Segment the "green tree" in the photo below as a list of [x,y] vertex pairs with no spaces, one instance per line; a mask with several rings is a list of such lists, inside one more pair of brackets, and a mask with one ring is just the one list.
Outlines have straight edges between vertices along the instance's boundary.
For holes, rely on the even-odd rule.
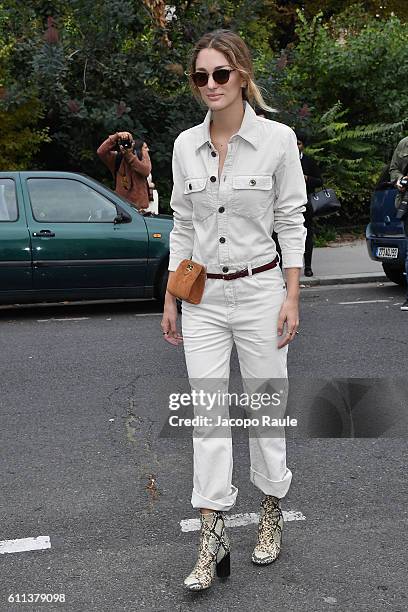
[[356,8],[361,7],[367,17],[373,17],[379,21],[386,20],[393,15],[398,16],[401,20],[406,21],[407,13],[405,4],[399,0],[366,0],[360,3],[354,0],[264,0],[263,4],[262,17],[270,26],[270,34],[269,39],[271,47],[277,51],[297,43],[298,10],[308,21],[320,13],[325,23],[329,23],[346,10],[350,9],[354,12]]
[[[171,12],[164,0],[144,0],[136,4],[133,0],[28,0],[24,2],[8,0],[7,9],[0,1],[0,112],[12,111],[35,99],[43,111],[35,115],[31,127],[43,135],[48,128],[51,141],[42,145],[36,159],[37,167],[81,171],[110,183],[112,178],[96,156],[96,148],[107,135],[117,130],[129,130],[148,141],[151,151],[154,178],[164,203],[171,192],[171,158],[173,142],[179,132],[202,120],[205,112],[191,96],[185,74],[190,50],[202,33],[224,26],[241,34],[252,50],[257,80],[262,87],[267,101],[279,111],[273,118],[306,131],[310,135],[316,155],[320,158],[328,183],[335,185],[345,200],[347,217],[359,216],[382,161],[386,161],[405,126],[408,103],[405,85],[408,60],[407,25],[404,20],[390,14],[392,2],[384,0],[381,15],[375,0],[361,5],[333,0],[305,2],[262,0],[173,0]],[[293,18],[293,29],[286,38],[282,35],[282,23]],[[360,192],[357,199],[353,193],[352,185]]]
[[190,95],[185,74],[188,53],[197,38],[206,31],[220,27],[231,27],[241,32],[248,26],[255,44],[260,46],[259,56],[268,54],[266,38],[256,26],[256,11],[263,4],[259,1],[239,0],[235,4],[230,0],[189,2],[176,0],[174,19],[166,21],[164,10],[165,4],[156,0],[137,3],[130,0],[78,0],[51,2],[30,0],[23,4],[12,1],[2,33],[11,46],[7,84],[10,103],[24,100],[36,93],[45,107],[44,125],[50,129],[51,143],[43,147],[38,163],[53,168],[79,170],[108,181],[112,179],[96,156],[96,148],[107,135],[117,130],[128,130],[149,142],[154,168],[154,179],[164,197],[171,191],[171,158],[173,141],[179,131],[202,119],[203,111]]
[[379,142],[389,139],[391,134],[400,134],[403,129],[408,126],[408,117],[393,124],[375,124],[356,127],[351,127],[346,119],[347,111],[342,108],[339,102],[312,123],[315,136],[315,142],[306,148],[306,152],[314,157],[324,172],[325,186],[334,188],[342,203],[342,209],[340,217],[340,223],[349,224],[353,222],[361,223],[368,219],[369,210],[368,205],[373,187],[377,182],[384,165],[384,160],[380,150]]
[[27,169],[43,143],[49,141],[47,133],[48,129],[38,129],[37,125],[42,115],[41,105],[38,100],[33,99],[14,108],[10,108],[7,112],[0,110],[0,171],[17,171]]
[[331,107],[339,100],[345,108],[349,109],[349,118],[353,124],[368,122],[394,121],[401,118],[408,110],[408,92],[404,82],[404,76],[408,67],[408,23],[402,23],[396,16],[382,22],[368,15],[358,8],[338,16],[334,23],[324,23],[320,14],[308,21],[300,11],[297,29],[298,43],[293,51],[286,73],[284,86],[319,112]]
[[296,30],[298,45],[285,49],[270,65],[270,71],[263,81],[264,86],[271,94],[270,103],[280,111],[275,118],[305,132],[311,141],[309,152],[315,155],[320,163],[327,184],[335,188],[343,203],[341,222],[368,218],[370,194],[385,163],[389,161],[394,147],[408,126],[408,98],[403,77],[408,61],[408,25],[393,17],[380,22],[357,6],[336,16],[336,21],[325,22],[320,13],[308,20],[300,10]]
[[0,171],[12,171],[23,170],[30,166],[33,159],[40,149],[42,144],[49,141],[48,129],[39,127],[43,116],[43,107],[34,91],[27,88],[23,95],[19,95],[16,85],[12,81],[13,67],[12,59],[17,42],[15,34],[11,35],[11,16],[12,6],[6,8],[4,4],[0,2]]

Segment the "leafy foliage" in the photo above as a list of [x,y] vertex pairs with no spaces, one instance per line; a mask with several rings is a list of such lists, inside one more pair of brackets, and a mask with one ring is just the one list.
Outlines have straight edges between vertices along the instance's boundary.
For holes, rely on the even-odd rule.
[[347,113],[339,102],[315,121],[314,126],[315,132],[318,136],[316,142],[305,151],[313,156],[322,168],[324,172],[326,186],[334,188],[343,205],[340,222],[348,223],[368,218],[368,204],[373,187],[377,182],[384,165],[384,162],[378,151],[378,139],[391,134],[398,134],[404,125],[408,125],[408,118],[393,124],[379,124],[360,126],[353,128],[344,119]]
[[327,185],[333,187],[344,205],[340,223],[367,219],[371,192],[385,163],[389,161],[396,143],[402,138],[408,124],[408,102],[407,91],[402,76],[403,66],[408,67],[408,26],[394,16],[381,23],[358,6],[339,15],[328,22],[323,22],[320,12],[309,20],[299,11],[296,32],[298,39],[296,46],[285,49],[271,67],[270,74],[265,80],[265,87],[272,92],[272,106],[281,110],[276,118],[307,134],[310,143],[307,152],[314,156],[320,165]]
[[8,0],[7,6],[0,1],[0,116],[1,138],[4,142],[17,123],[25,137],[31,134],[23,155],[13,146],[2,150],[3,167],[43,167],[81,171],[111,183],[110,175],[96,156],[96,148],[107,135],[118,130],[128,130],[148,142],[153,163],[153,175],[164,203],[171,192],[171,158],[173,142],[179,132],[201,121],[205,112],[190,95],[185,74],[189,52],[197,39],[205,32],[221,27],[229,28],[241,34],[252,50],[257,80],[269,104],[280,111],[272,117],[307,133],[311,142],[309,150],[321,164],[327,184],[335,187],[344,202],[344,220],[358,219],[367,212],[369,192],[376,180],[381,164],[389,160],[394,147],[407,125],[408,91],[405,85],[408,63],[408,26],[397,2],[372,0],[361,5],[335,0],[313,0],[309,2],[266,0],[174,0],[169,6],[162,0],[26,0]]
[[41,108],[38,100],[32,100],[8,112],[0,111],[0,123],[1,127],[0,136],[0,171],[17,171],[27,169],[34,155],[39,151],[41,144],[48,141],[47,129],[39,129],[36,127],[41,116]]

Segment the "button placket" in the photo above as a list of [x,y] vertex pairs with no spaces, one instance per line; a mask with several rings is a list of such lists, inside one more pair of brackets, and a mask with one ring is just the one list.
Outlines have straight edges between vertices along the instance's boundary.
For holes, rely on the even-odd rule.
[[[218,223],[218,234],[219,256],[220,269],[224,269],[229,262],[229,238],[227,218],[227,214],[225,206],[228,198],[228,181],[224,180],[229,176],[233,158],[234,151],[234,147],[233,143],[228,143],[228,150],[224,162],[224,164],[218,186],[218,197],[217,201],[218,211],[217,217]],[[218,174],[219,158],[217,155],[217,172]],[[226,284],[231,281],[225,281]],[[219,212],[221,208],[223,212]]]
[[204,159],[203,159],[205,166],[208,179],[207,178],[206,193],[208,201],[208,205],[213,209],[217,209],[216,204],[217,204],[218,196],[217,191],[218,187],[217,183],[218,159],[211,155],[213,148],[210,142],[207,142],[206,150],[209,152],[206,154],[204,149],[202,152]]

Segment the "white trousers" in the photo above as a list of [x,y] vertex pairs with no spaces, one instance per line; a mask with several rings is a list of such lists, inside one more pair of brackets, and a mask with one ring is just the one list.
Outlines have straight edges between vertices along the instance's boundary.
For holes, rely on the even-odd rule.
[[[286,289],[279,265],[272,269],[235,280],[207,279],[201,303],[196,305],[182,301],[182,329],[187,370],[191,389],[210,391],[210,389],[227,391],[230,371],[230,356],[234,341],[236,345],[244,391],[259,379],[268,380],[287,379],[287,346],[278,349],[277,323],[280,308],[286,296]],[[194,474],[191,501],[193,508],[208,508],[214,510],[228,511],[235,505],[238,489],[232,483],[233,462],[231,429],[215,426],[195,426],[193,434]],[[281,498],[287,494],[293,475],[286,465],[286,446],[284,428],[267,436],[257,435],[256,427],[249,430],[250,470],[250,481],[264,493]],[[217,413],[229,418],[229,404],[217,406]],[[194,407],[194,417],[207,411],[201,407]]]

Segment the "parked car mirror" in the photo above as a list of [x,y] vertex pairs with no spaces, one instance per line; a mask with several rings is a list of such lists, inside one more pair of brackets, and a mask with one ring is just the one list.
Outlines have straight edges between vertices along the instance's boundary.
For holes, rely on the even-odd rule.
[[115,224],[126,223],[131,222],[131,216],[126,212],[122,210],[118,210],[118,215],[114,218],[113,223]]

